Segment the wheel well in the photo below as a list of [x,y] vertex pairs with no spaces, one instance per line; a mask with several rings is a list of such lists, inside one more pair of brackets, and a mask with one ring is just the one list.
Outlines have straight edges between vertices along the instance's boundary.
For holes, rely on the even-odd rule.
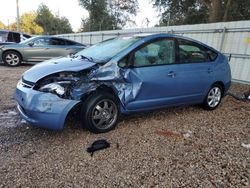
[[104,91],[110,93],[116,97],[117,97],[118,100],[120,101],[120,100],[116,93],[114,89],[108,86],[104,85],[101,85],[93,91],[89,92],[88,94],[83,96],[81,99],[81,101],[84,101],[95,93],[97,92]]
[[216,84],[221,86],[223,94],[224,96],[225,91],[225,87],[223,82],[219,81],[216,82],[212,85],[215,85]]
[[18,53],[21,59],[22,62],[23,60],[23,58],[20,52],[19,51],[10,49],[11,50],[8,50],[4,51],[2,55],[2,60],[4,55],[4,54],[8,52],[12,52],[10,51]]
[[114,89],[105,85],[102,85],[98,87],[97,90],[100,90],[105,91],[112,94],[116,96],[116,94],[114,90],[112,90]]

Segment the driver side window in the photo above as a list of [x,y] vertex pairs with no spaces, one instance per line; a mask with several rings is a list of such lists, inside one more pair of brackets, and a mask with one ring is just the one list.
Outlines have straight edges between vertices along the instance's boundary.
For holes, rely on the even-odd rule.
[[175,44],[174,40],[170,39],[163,39],[151,43],[141,48],[134,53],[134,67],[140,67],[156,65],[171,64],[175,63]]
[[34,41],[34,46],[45,46],[49,45],[49,39],[45,38],[40,38]]

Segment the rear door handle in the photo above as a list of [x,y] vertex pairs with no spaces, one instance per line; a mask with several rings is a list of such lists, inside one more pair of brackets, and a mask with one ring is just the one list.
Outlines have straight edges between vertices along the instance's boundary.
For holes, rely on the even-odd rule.
[[168,77],[172,77],[172,78],[176,76],[176,73],[174,71],[170,71],[168,74]]

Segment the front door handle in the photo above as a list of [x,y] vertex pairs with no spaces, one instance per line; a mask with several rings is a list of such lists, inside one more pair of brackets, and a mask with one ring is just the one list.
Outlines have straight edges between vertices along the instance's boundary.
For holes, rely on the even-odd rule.
[[210,68],[208,68],[208,73],[212,73],[214,71]]
[[176,76],[176,73],[174,71],[170,71],[168,74],[168,77],[172,77],[172,78]]

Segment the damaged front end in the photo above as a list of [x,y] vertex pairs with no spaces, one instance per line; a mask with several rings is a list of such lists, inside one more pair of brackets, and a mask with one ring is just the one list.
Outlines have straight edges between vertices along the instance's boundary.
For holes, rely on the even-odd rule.
[[[120,102],[121,111],[125,111],[125,107],[126,103],[134,99],[139,91],[141,83],[139,78],[135,79],[135,75],[131,71],[120,69],[116,62],[110,62],[106,64],[96,64],[96,65],[80,71],[64,71],[51,74],[42,78],[35,83],[32,83],[25,80],[25,74],[22,80],[18,84],[16,90],[15,97],[18,104],[18,109],[23,119],[25,119],[29,124],[40,127],[56,130],[62,130],[67,116],[72,109],[80,104],[93,92],[104,89],[108,89],[119,98]],[[130,80],[132,77],[133,78],[133,85]]]
[[[78,84],[80,80],[84,80],[87,75],[90,71],[90,67],[93,67],[95,64],[90,65],[87,63],[83,66],[78,67],[83,70],[77,69],[73,62],[68,61],[71,59],[64,59],[65,65],[67,61],[68,62],[72,63],[70,68],[63,68],[54,60],[45,63],[48,65],[54,67],[46,71],[46,65],[43,69],[43,64],[32,67],[32,68],[24,73],[22,79],[18,83],[16,88],[15,97],[17,103],[17,107],[20,113],[22,118],[30,124],[34,126],[50,129],[57,130],[62,130],[64,126],[64,123],[69,112],[76,106],[81,103],[81,100],[73,97],[72,93],[72,89]],[[39,68],[39,71],[35,70]]]
[[[52,59],[34,66],[23,74],[22,79],[17,86],[15,96],[21,116],[29,123],[33,125],[45,128],[57,130],[63,129],[66,118],[70,111],[75,107],[83,103],[93,93],[100,93],[101,89],[107,91],[119,101],[119,107],[121,112],[126,112],[126,104],[135,99],[139,92],[142,84],[141,80],[133,70],[119,67],[119,60],[131,50],[128,47],[141,40],[140,38],[125,38],[123,39],[116,39],[101,43],[84,50],[81,52],[70,58],[62,58]],[[83,110],[84,105],[81,105]]]

